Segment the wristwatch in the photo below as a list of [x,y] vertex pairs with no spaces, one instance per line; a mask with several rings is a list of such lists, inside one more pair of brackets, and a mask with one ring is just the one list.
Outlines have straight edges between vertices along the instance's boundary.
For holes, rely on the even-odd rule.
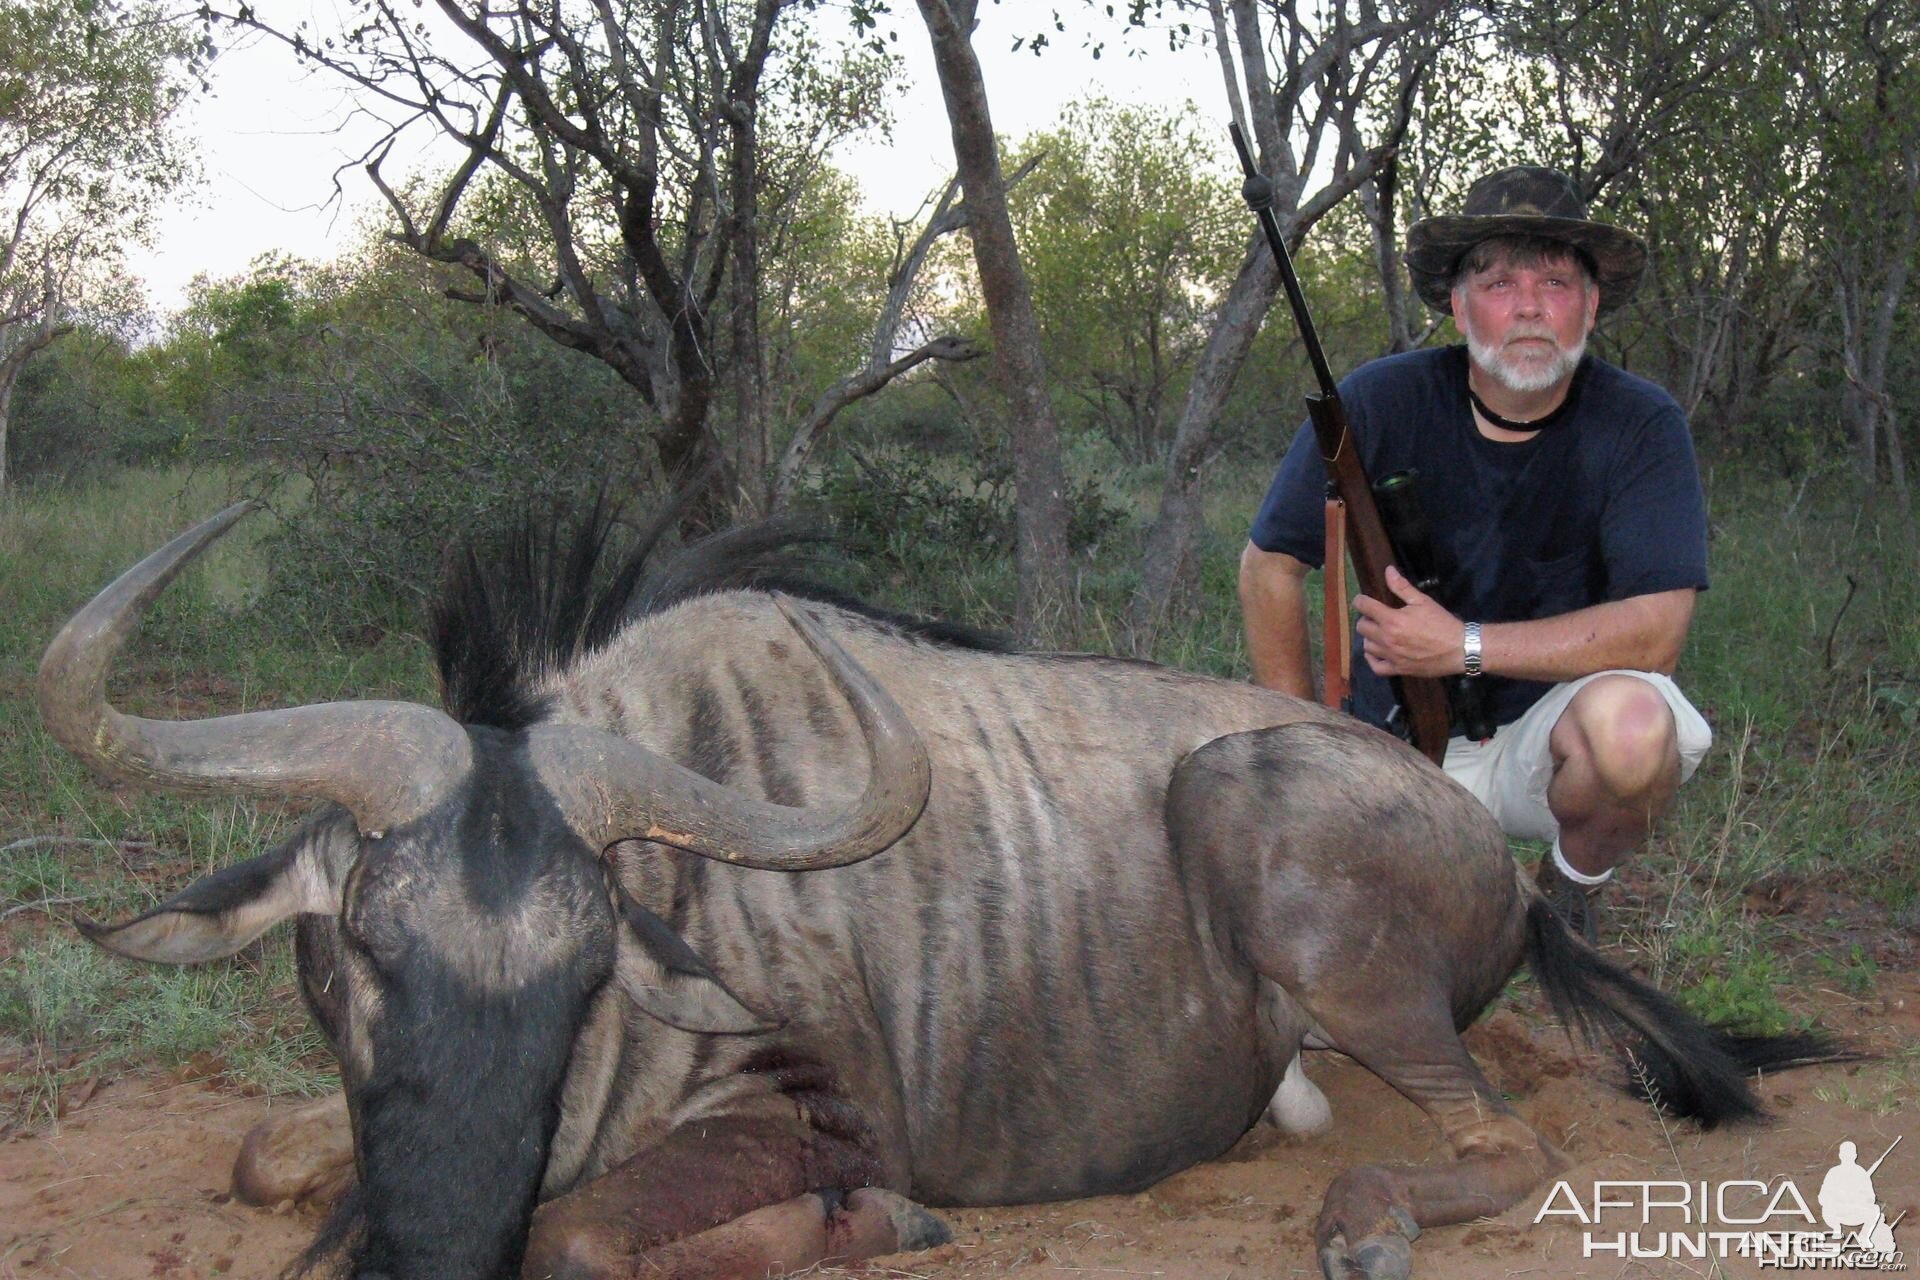
[[1468,677],[1479,677],[1482,673],[1482,624],[1478,622],[1466,622],[1464,626],[1464,674]]

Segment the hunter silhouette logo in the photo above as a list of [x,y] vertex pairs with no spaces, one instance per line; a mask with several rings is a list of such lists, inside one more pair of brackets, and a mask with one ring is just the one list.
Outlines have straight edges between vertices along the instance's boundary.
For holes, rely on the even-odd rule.
[[1855,1142],[1841,1141],[1836,1164],[1826,1172],[1811,1203],[1792,1179],[1738,1179],[1718,1183],[1669,1180],[1596,1180],[1584,1200],[1566,1180],[1557,1181],[1534,1217],[1535,1224],[1551,1217],[1574,1217],[1583,1225],[1582,1257],[1631,1259],[1749,1259],[1764,1269],[1796,1270],[1905,1271],[1908,1264],[1893,1235],[1905,1212],[1888,1219],[1873,1178],[1903,1139],[1899,1137],[1869,1166],[1861,1166]]
[[1825,1175],[1818,1196],[1821,1218],[1835,1236],[1843,1236],[1852,1229],[1852,1245],[1866,1253],[1892,1255],[1897,1252],[1892,1230],[1895,1223],[1887,1221],[1874,1193],[1873,1175],[1902,1139],[1897,1138],[1872,1166],[1863,1169],[1857,1162],[1857,1149],[1853,1141],[1843,1141],[1839,1148],[1840,1161]]

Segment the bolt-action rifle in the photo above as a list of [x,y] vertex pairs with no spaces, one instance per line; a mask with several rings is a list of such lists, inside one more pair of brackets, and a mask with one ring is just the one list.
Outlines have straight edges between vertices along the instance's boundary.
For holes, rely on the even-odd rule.
[[[1304,397],[1332,488],[1344,510],[1345,542],[1363,593],[1397,608],[1399,603],[1384,579],[1387,566],[1395,562],[1393,547],[1350,433],[1346,416],[1272,208],[1272,184],[1256,167],[1244,136],[1236,123],[1229,128],[1244,171],[1243,197],[1257,218],[1275,260],[1319,390]],[[1389,680],[1401,713],[1395,721],[1404,725],[1414,746],[1437,764],[1443,759],[1451,728],[1447,693],[1441,681],[1431,677],[1395,677]],[[1345,577],[1336,556],[1329,553],[1324,573]],[[1336,655],[1327,653],[1331,671]]]

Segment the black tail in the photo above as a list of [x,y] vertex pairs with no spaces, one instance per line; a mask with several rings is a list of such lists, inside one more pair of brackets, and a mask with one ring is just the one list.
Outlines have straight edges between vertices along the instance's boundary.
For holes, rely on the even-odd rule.
[[1759,1071],[1854,1059],[1857,1055],[1835,1048],[1826,1037],[1812,1033],[1770,1036],[1729,1032],[1694,1017],[1667,996],[1576,939],[1543,898],[1535,897],[1527,907],[1527,962],[1557,1015],[1590,1042],[1608,1039],[1626,1056],[1635,1091],[1672,1113],[1694,1119],[1704,1128],[1762,1113],[1748,1083],[1748,1077]]

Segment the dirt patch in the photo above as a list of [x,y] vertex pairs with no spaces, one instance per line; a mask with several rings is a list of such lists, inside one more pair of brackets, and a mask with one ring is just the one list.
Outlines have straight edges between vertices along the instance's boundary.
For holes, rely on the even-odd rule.
[[233,1156],[246,1129],[266,1113],[267,1103],[221,1091],[206,1083],[134,1079],[106,1085],[45,1134],[15,1138],[0,1147],[0,1276],[117,1278],[274,1275],[301,1248],[317,1222],[295,1213],[261,1211],[233,1202],[228,1187]]
[[[0,1143],[0,1280],[83,1276],[90,1280],[273,1275],[302,1248],[319,1221],[313,1208],[251,1209],[230,1200],[230,1164],[244,1131],[272,1105],[201,1081],[160,1083],[135,1079],[103,1086],[51,1131]],[[1143,1194],[1036,1206],[944,1212],[956,1239],[939,1250],[885,1260],[882,1271],[933,1280],[1009,1275],[1031,1280],[1145,1277],[1188,1280],[1317,1275],[1311,1231],[1325,1188],[1340,1171],[1363,1162],[1424,1162],[1445,1158],[1435,1132],[1416,1109],[1363,1069],[1336,1054],[1320,1054],[1308,1066],[1335,1108],[1334,1132],[1301,1144],[1259,1127],[1223,1159],[1179,1174]],[[1887,1215],[1920,1207],[1920,1125],[1898,1063],[1887,1059],[1793,1072],[1762,1082],[1774,1122],[1705,1134],[1666,1123],[1613,1087],[1619,1070],[1600,1058],[1574,1053],[1561,1035],[1509,1010],[1496,1014],[1468,1037],[1489,1075],[1523,1114],[1577,1162],[1564,1178],[1583,1190],[1595,1178],[1794,1181],[1811,1200],[1842,1139],[1854,1140],[1865,1162],[1907,1135],[1875,1179]],[[1534,1225],[1545,1188],[1496,1219],[1429,1231],[1416,1246],[1418,1274],[1431,1280],[1524,1276],[1610,1277],[1710,1275],[1706,1263],[1583,1258],[1581,1225],[1559,1217]],[[1911,1042],[1890,1024],[1882,1005],[1920,1006],[1920,986],[1911,975],[1886,975],[1885,995],[1842,1012],[1839,1029],[1861,1046],[1887,1053]],[[1911,1252],[1920,1240],[1919,1211],[1898,1234]],[[1734,1259],[1719,1274],[1759,1277],[1756,1263]]]

